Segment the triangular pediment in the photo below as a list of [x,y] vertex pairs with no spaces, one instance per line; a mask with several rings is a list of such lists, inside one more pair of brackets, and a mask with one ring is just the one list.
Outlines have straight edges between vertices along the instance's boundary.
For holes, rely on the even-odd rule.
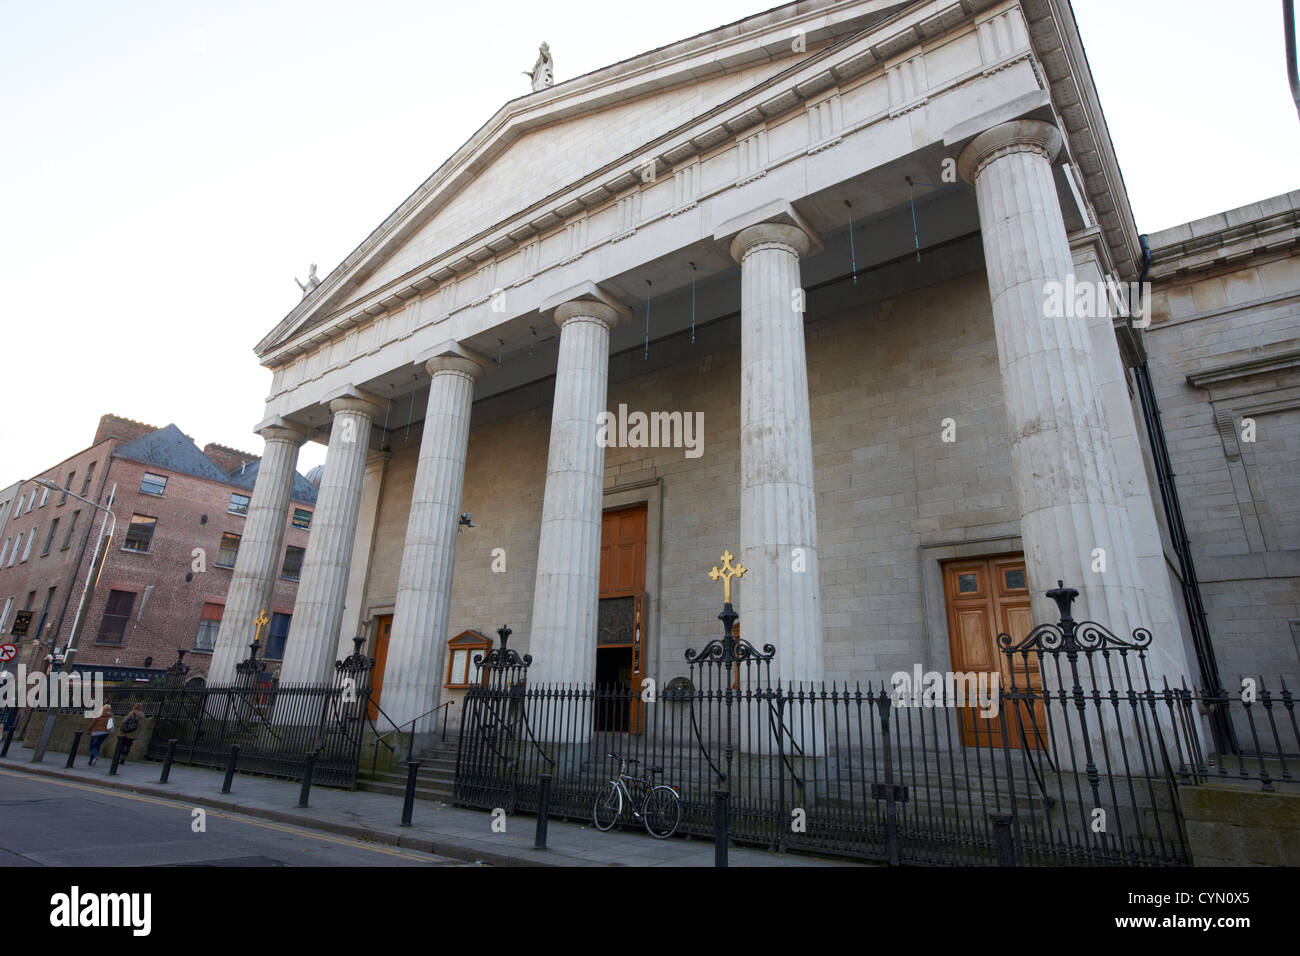
[[[817,0],[777,8],[507,103],[256,346],[265,362],[338,314],[370,299],[367,310],[375,316],[411,297],[479,270],[480,264],[555,231],[570,221],[617,200],[619,193],[637,186],[643,175],[672,177],[672,166],[765,118],[757,106],[741,116],[719,117],[729,105],[768,85],[917,3],[894,0]],[[801,100],[774,89],[769,100],[773,110],[797,107]],[[489,274],[476,281],[489,287],[461,293],[485,295],[491,291]],[[667,138],[679,144],[664,151]]]

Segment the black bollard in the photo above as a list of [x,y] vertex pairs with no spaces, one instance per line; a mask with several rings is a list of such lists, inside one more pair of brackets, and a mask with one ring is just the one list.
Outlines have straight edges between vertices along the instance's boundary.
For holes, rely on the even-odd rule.
[[997,865],[1001,867],[1016,867],[1014,840],[1012,829],[1012,815],[1008,813],[989,813],[988,817],[993,825],[994,833],[994,839],[997,855]]
[[239,751],[238,745],[232,745],[224,777],[221,793],[226,794],[230,793],[233,777],[235,773]]
[[7,757],[17,724],[16,718],[9,726],[5,734],[2,748],[0,748],[0,757]]
[[79,731],[74,734],[65,767],[69,769],[73,767],[83,732]]
[[539,797],[535,841],[535,849],[547,849],[547,836],[550,798],[553,778],[551,774],[544,774],[539,776]]
[[715,867],[728,867],[729,796],[729,791],[719,789],[715,791]]
[[123,756],[122,741],[120,737],[115,741],[114,752],[109,771],[110,776],[116,775],[118,767]]
[[172,765],[178,741],[176,737],[168,740],[168,748],[158,783],[167,783]]
[[411,760],[408,764],[408,774],[405,792],[401,826],[408,827],[412,825],[412,817],[418,771],[420,764]]
[[307,808],[312,781],[314,766],[319,751],[314,751],[307,755],[301,787],[299,802],[297,806],[300,808]]

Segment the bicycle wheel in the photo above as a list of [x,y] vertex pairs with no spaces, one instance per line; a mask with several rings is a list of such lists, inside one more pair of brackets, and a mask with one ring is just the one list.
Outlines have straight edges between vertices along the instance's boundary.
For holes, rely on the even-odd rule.
[[593,814],[593,822],[600,831],[609,831],[617,821],[621,810],[621,794],[618,787],[612,781],[606,790],[598,793],[594,801]]
[[646,798],[643,813],[644,821],[647,831],[656,838],[663,839],[673,835],[680,821],[681,809],[679,796],[670,786],[660,785],[653,788]]

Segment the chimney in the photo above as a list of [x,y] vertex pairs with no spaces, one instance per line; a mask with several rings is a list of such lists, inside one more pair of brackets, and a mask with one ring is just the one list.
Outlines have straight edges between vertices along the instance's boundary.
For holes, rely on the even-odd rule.
[[150,425],[110,414],[102,415],[92,444],[98,444],[107,439],[113,438],[118,440],[119,444],[128,442],[143,435],[151,433],[158,430],[157,426]]
[[237,471],[241,473],[247,464],[258,460],[258,456],[215,443],[210,443],[203,448],[204,454],[223,472],[228,475]]

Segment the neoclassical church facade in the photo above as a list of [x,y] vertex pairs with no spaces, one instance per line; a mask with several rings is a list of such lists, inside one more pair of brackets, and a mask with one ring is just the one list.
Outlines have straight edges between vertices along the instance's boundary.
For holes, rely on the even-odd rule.
[[897,669],[996,670],[995,637],[1058,616],[1044,592],[1061,580],[1081,591],[1076,611],[1124,635],[1140,625],[1153,631],[1152,677],[1195,680],[1196,664],[1133,378],[1143,352],[1143,323],[1125,295],[1052,312],[1045,289],[1125,288],[1143,273],[1143,252],[1073,16],[1065,0],[813,0],[787,5],[520,97],[504,106],[256,346],[274,381],[258,433],[267,441],[210,673],[233,676],[275,576],[298,449],[309,438],[329,445],[280,679],[321,680],[359,635],[378,662],[379,705],[390,721],[425,732],[469,681],[469,659],[507,623],[539,682],[669,680],[685,671],[684,652],[715,635],[721,590],[706,574],[727,549],[749,570],[734,586],[742,636],[777,648],[776,677],[796,681],[881,680]]

